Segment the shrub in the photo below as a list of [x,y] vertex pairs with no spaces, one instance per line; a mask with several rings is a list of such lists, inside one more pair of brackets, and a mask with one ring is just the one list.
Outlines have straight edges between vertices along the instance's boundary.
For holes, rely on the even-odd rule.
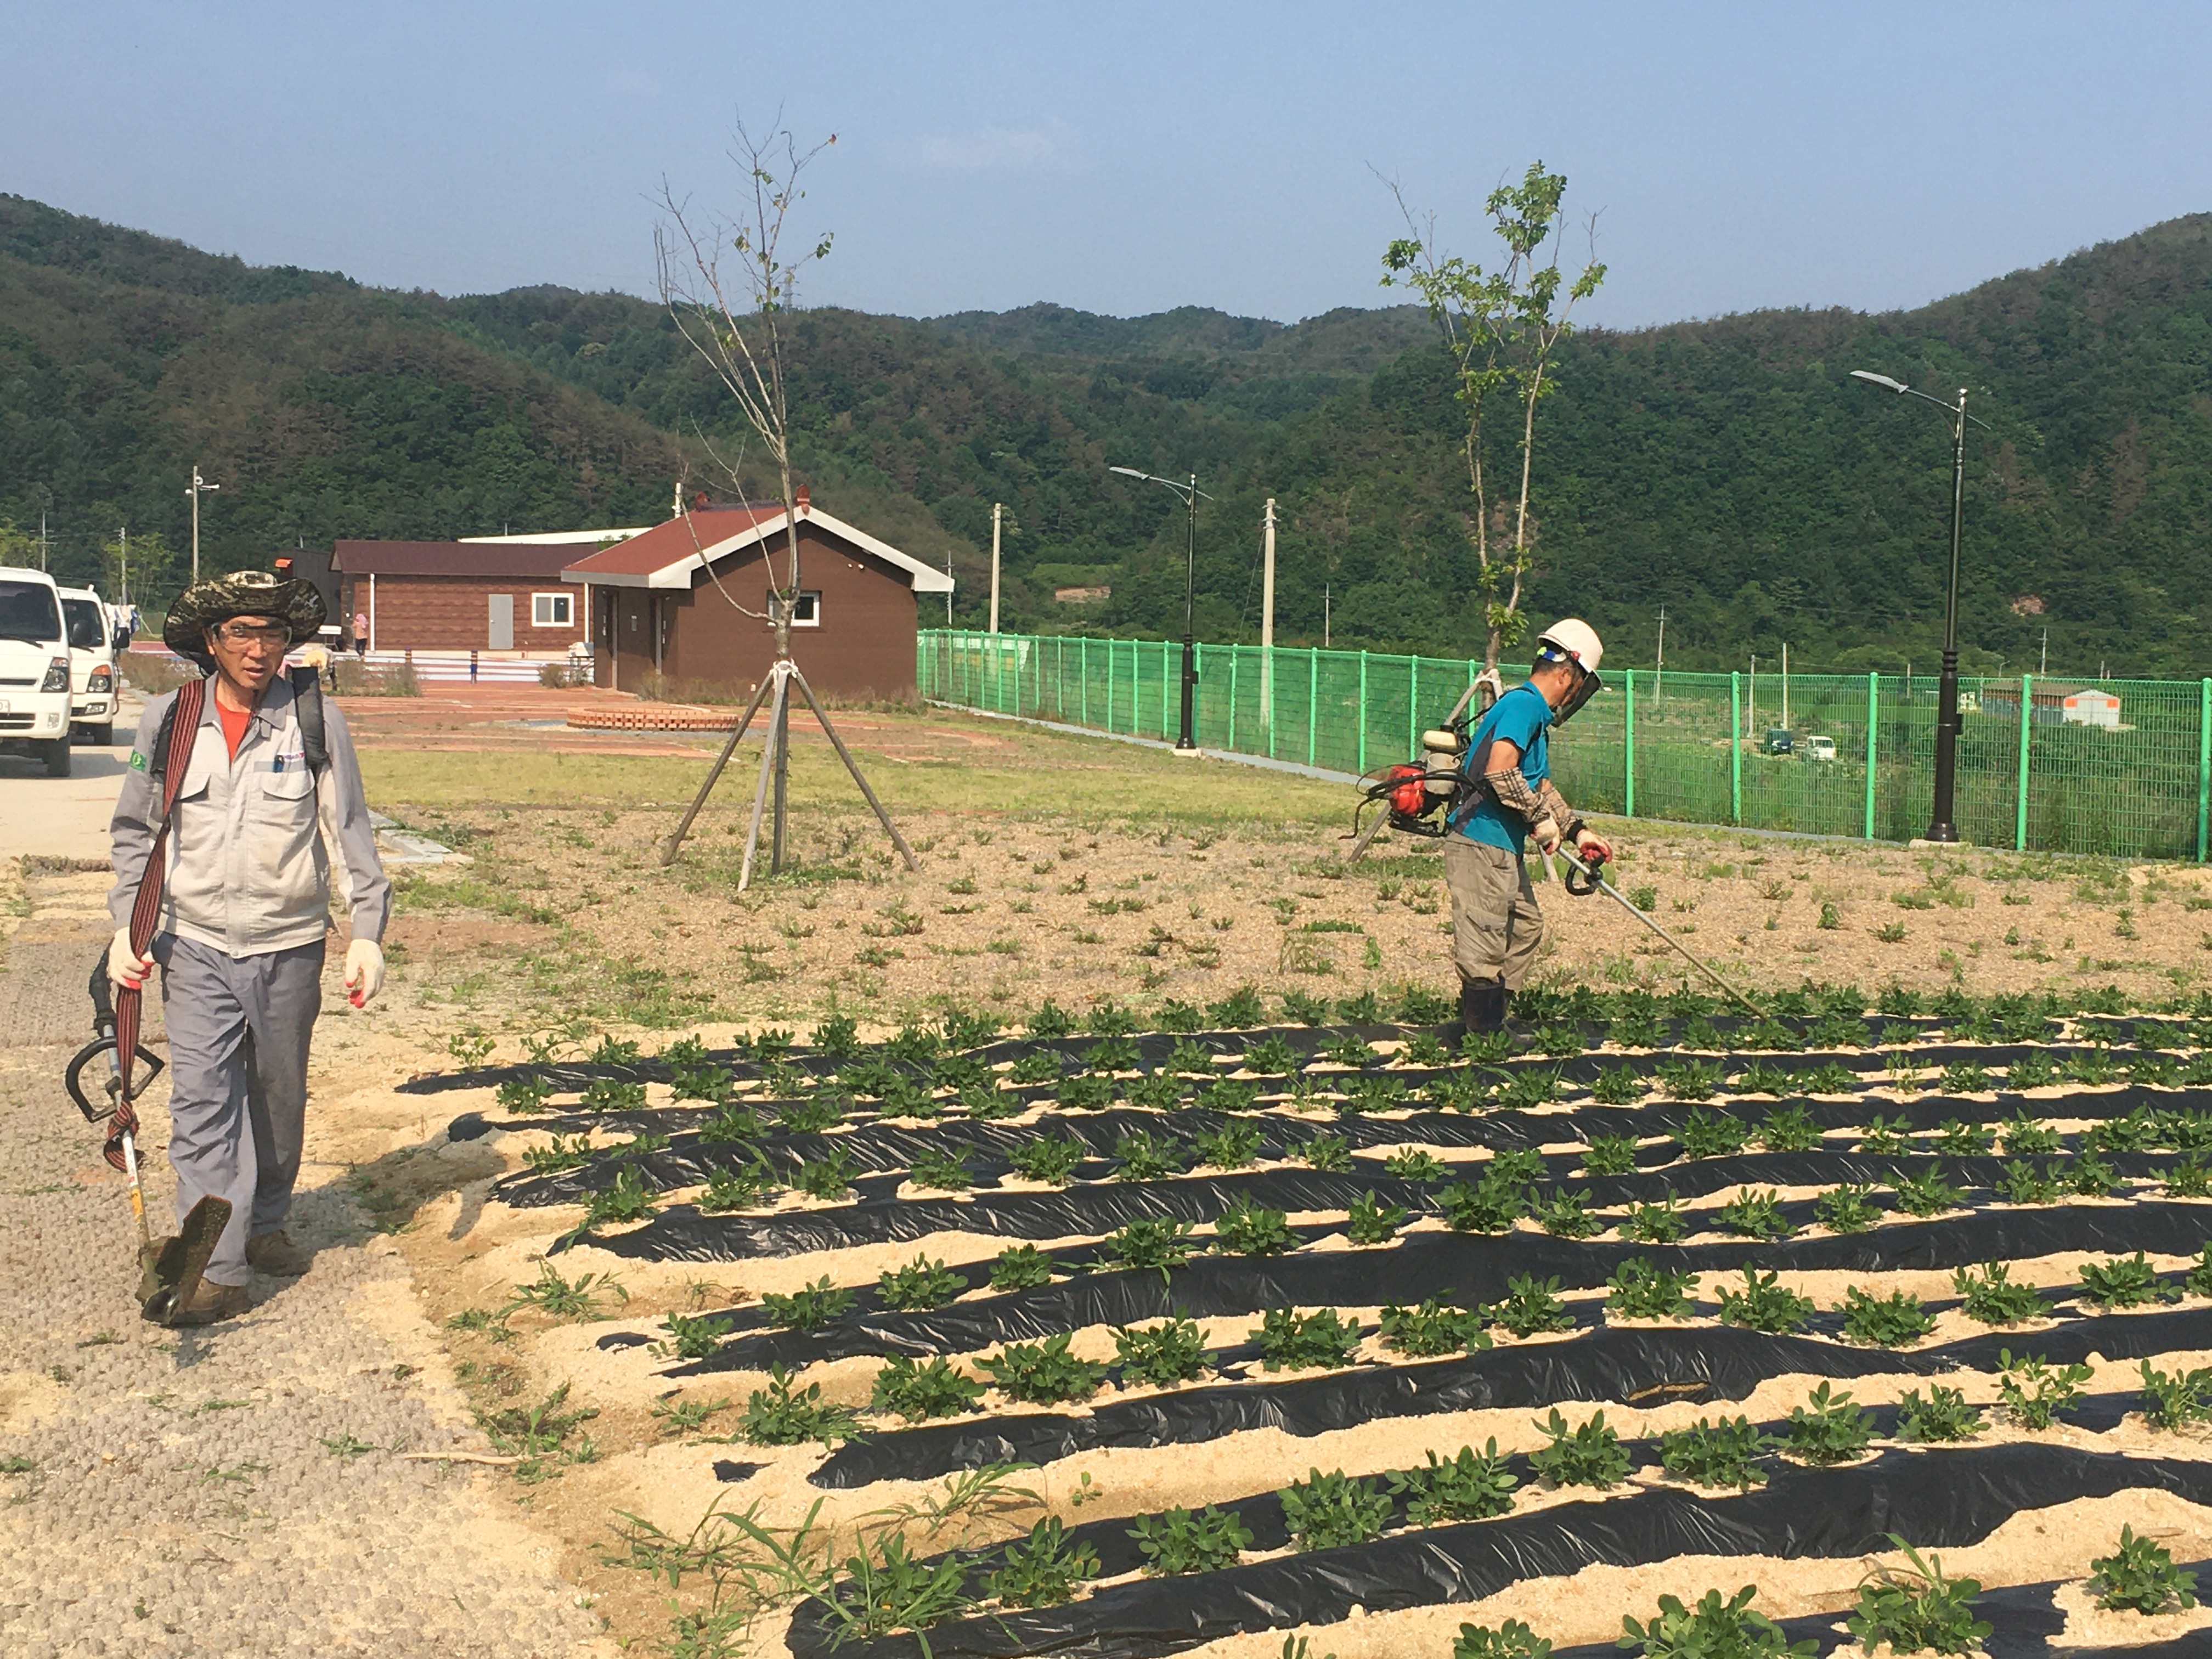
[[1607,1424],[1601,1410],[1583,1423],[1571,1429],[1555,1407],[1546,1419],[1534,1424],[1547,1437],[1547,1444],[1532,1454],[1530,1461],[1539,1477],[1555,1487],[1586,1486],[1605,1491],[1626,1478],[1631,1462],[1615,1430]]
[[1304,1481],[1295,1481],[1279,1492],[1287,1529],[1297,1549],[1306,1552],[1362,1545],[1380,1535],[1390,1517],[1395,1505],[1379,1482],[1349,1478],[1340,1469],[1324,1475],[1315,1467]]
[[1723,1231],[1761,1240],[1771,1240],[1791,1237],[1798,1231],[1780,1209],[1778,1192],[1771,1189],[1762,1194],[1747,1188],[1741,1189],[1717,1212],[1716,1218]]
[[800,1160],[793,1173],[793,1184],[810,1197],[833,1201],[842,1199],[848,1190],[854,1167],[843,1147],[835,1147],[817,1156]]
[[1358,1322],[1344,1320],[1332,1309],[1301,1315],[1285,1308],[1270,1308],[1264,1313],[1262,1327],[1249,1333],[1248,1340],[1258,1342],[1263,1352],[1263,1369],[1271,1371],[1324,1367],[1335,1368],[1351,1364],[1361,1337]]
[[1560,1282],[1555,1278],[1538,1283],[1532,1275],[1518,1275],[1509,1279],[1507,1297],[1490,1310],[1491,1322],[1524,1339],[1538,1333],[1572,1329],[1576,1321],[1557,1293]]
[[2102,1263],[2085,1263],[2078,1269],[2082,1297],[2102,1308],[2120,1309],[2180,1299],[2180,1290],[2160,1284],[2156,1269],[2148,1261],[2147,1255],[2140,1250],[2131,1258],[2114,1258]]
[[2015,1158],[2007,1163],[1996,1188],[1999,1197],[2009,1203],[2026,1205],[2046,1204],[2055,1200],[2059,1192],[2059,1182],[2048,1166],[2041,1175],[2024,1159]]
[[1300,1240],[1287,1226],[1285,1212],[1259,1206],[1249,1199],[1240,1197],[1215,1223],[1214,1247],[1217,1251],[1247,1255],[1272,1255],[1296,1248]]
[[1438,1190],[1436,1200],[1449,1226],[1456,1232],[1497,1233],[1504,1231],[1528,1209],[1526,1183],[1493,1165],[1477,1182],[1458,1182]]
[[678,1358],[688,1360],[703,1359],[711,1356],[733,1327],[734,1320],[727,1315],[690,1316],[672,1312],[665,1316],[665,1324],[672,1338],[670,1346]]
[[1822,1130],[1802,1107],[1792,1105],[1769,1113],[1758,1126],[1754,1135],[1764,1150],[1777,1152],[1802,1152],[1818,1148],[1824,1139]]
[[2150,1538],[2136,1536],[2125,1522],[2114,1554],[2092,1559],[2089,1589],[2099,1607],[2110,1611],[2130,1611],[2148,1615],[2185,1610],[2196,1607],[2196,1573],[2177,1568],[2168,1550]]
[[647,1104],[645,1084],[600,1078],[592,1079],[582,1091],[580,1099],[580,1109],[594,1114],[641,1109]]
[[1825,1466],[1847,1462],[1863,1454],[1871,1442],[1875,1424],[1874,1414],[1854,1407],[1850,1394],[1832,1392],[1831,1384],[1824,1381],[1814,1389],[1805,1406],[1793,1407],[1786,1429],[1784,1448],[1790,1455],[1807,1463]]
[[1086,1144],[1071,1134],[1061,1138],[1038,1136],[1013,1151],[1008,1158],[1012,1167],[1024,1177],[1054,1186],[1065,1186],[1077,1166],[1091,1155]]
[[702,1143],[715,1144],[755,1142],[766,1132],[757,1113],[750,1106],[733,1102],[725,1102],[699,1121],[698,1134]]
[[889,1360],[875,1376],[870,1409],[879,1413],[894,1413],[910,1423],[960,1415],[969,1410],[987,1392],[982,1384],[951,1366],[942,1356],[932,1358],[926,1365],[902,1355]]
[[1763,1273],[1748,1266],[1743,1269],[1744,1285],[1740,1290],[1723,1287],[1717,1291],[1720,1322],[1776,1334],[1791,1334],[1802,1329],[1815,1309],[1812,1299],[1794,1294],[1778,1284],[1778,1275],[1771,1271]]
[[526,1166],[543,1176],[589,1165],[593,1154],[590,1133],[586,1131],[571,1137],[553,1133],[547,1146],[526,1149],[521,1157]]
[[1650,1659],[1810,1659],[1819,1644],[1810,1639],[1794,1644],[1788,1643],[1780,1627],[1752,1607],[1757,1586],[1748,1584],[1725,1602],[1717,1589],[1708,1590],[1692,1610],[1674,1595],[1660,1596],[1657,1613],[1646,1623],[1624,1615],[1621,1649],[1638,1647]]
[[1763,1483],[1765,1477],[1757,1466],[1759,1460],[1773,1449],[1775,1443],[1746,1417],[1711,1423],[1703,1419],[1690,1428],[1663,1432],[1659,1442],[1662,1466],[1668,1474],[1707,1487],[1734,1487],[1742,1491]]
[[[777,1118],[785,1129],[798,1133],[821,1133],[841,1123],[852,1102],[842,1094],[826,1092],[811,1097],[786,1099],[775,1107]],[[884,1085],[884,1103],[887,1114],[903,1108],[894,1101],[903,1091],[919,1103],[929,1102],[928,1095],[908,1079],[893,1079]],[[921,1115],[920,1109],[909,1109],[907,1115]]]
[[1497,1102],[1504,1109],[1530,1112],[1558,1100],[1561,1078],[1556,1068],[1523,1068],[1513,1073],[1498,1091]]
[[806,1332],[817,1331],[852,1310],[855,1298],[853,1291],[835,1286],[826,1274],[813,1283],[790,1294],[766,1293],[760,1297],[763,1309],[772,1326]]
[[1125,1386],[1132,1382],[1168,1389],[1196,1379],[1205,1370],[1203,1334],[1196,1322],[1179,1316],[1148,1328],[1118,1327],[1115,1332],[1117,1358]]
[[1445,1297],[1429,1297],[1413,1309],[1386,1304],[1381,1312],[1381,1334],[1384,1345],[1413,1358],[1429,1358],[1492,1346],[1484,1329],[1482,1311],[1464,1310],[1446,1301]]
[[1591,1136],[1580,1160],[1581,1169],[1588,1175],[1603,1176],[1628,1175],[1635,1170],[1639,1142],[1634,1135],[1613,1136]]
[[2020,1425],[2034,1431],[2051,1428],[2056,1412],[2071,1407],[2082,1398],[2084,1384],[2094,1375],[2090,1366],[2077,1362],[2054,1371],[2040,1356],[2022,1355],[2016,1359],[2008,1350],[2001,1350],[1999,1390],[2002,1405]]
[[1349,1207],[1346,1231],[1348,1240],[1356,1246],[1367,1247],[1390,1243],[1409,1212],[1402,1207],[1384,1203],[1375,1192],[1369,1192],[1354,1200]]
[[1643,1099],[1650,1088],[1646,1079],[1632,1067],[1623,1066],[1601,1068],[1589,1086],[1592,1098],[1602,1105],[1630,1105]]
[[1530,1216],[1544,1231],[1553,1236],[1568,1238],[1587,1238],[1604,1231],[1607,1222],[1589,1211],[1589,1195],[1587,1191],[1557,1188],[1549,1195],[1534,1203]]
[[1622,1317],[1675,1320],[1688,1317],[1693,1310],[1689,1292],[1696,1287],[1698,1277],[1694,1272],[1662,1270],[1647,1258],[1631,1258],[1622,1262],[1608,1281],[1607,1311]]
[[1255,1124],[1232,1122],[1213,1131],[1192,1137],[1191,1144],[1200,1165],[1228,1171],[1249,1167],[1255,1162],[1263,1139],[1261,1130]]
[[2146,1401],[2145,1415],[2154,1427],[2171,1430],[2212,1419],[2212,1367],[2167,1374],[2154,1369],[2148,1359],[2140,1362]]
[[1749,1130],[1741,1121],[1727,1113],[1694,1107],[1686,1115],[1675,1136],[1686,1157],[1695,1158],[1729,1156],[1741,1152],[1749,1142]]
[[1349,1140],[1340,1135],[1324,1133],[1310,1137],[1296,1148],[1294,1153],[1310,1168],[1322,1172],[1340,1173],[1349,1172],[1352,1167]]
[[1993,1261],[1984,1266],[1978,1277],[1972,1268],[1962,1267],[1954,1272],[1954,1290],[1963,1297],[1963,1311],[1970,1319],[1992,1326],[2008,1326],[2044,1313],[2043,1301],[2034,1286],[2011,1282],[2008,1265]]
[[1398,1178],[1419,1181],[1434,1179],[1448,1173],[1449,1166],[1431,1153],[1421,1149],[1407,1149],[1389,1155],[1384,1161],[1384,1168],[1389,1174]]
[[1846,1184],[1826,1191],[1815,1202],[1816,1218],[1832,1233],[1847,1234],[1864,1231],[1881,1218],[1882,1212],[1870,1201],[1871,1187],[1863,1184]]
[[1624,1240],[1656,1244],[1678,1243],[1686,1230],[1686,1222],[1679,1207],[1679,1202],[1671,1194],[1659,1201],[1634,1204],[1619,1230]]
[[1049,1283],[1053,1273],[1053,1261],[1034,1245],[1024,1244],[1005,1249],[993,1263],[989,1281],[994,1291],[1011,1291],[1036,1287]]
[[1039,1343],[1006,1345],[999,1354],[978,1361],[979,1368],[992,1377],[994,1384],[1011,1399],[1028,1403],[1050,1405],[1090,1398],[1105,1377],[1106,1365],[1077,1359],[1071,1354],[1072,1334],[1062,1332]]
[[514,1115],[525,1115],[544,1110],[553,1091],[551,1085],[544,1079],[535,1076],[509,1079],[501,1083],[496,1091],[496,1103],[501,1109]]
[[1170,1576],[1222,1570],[1236,1564],[1243,1550],[1252,1543],[1253,1535],[1235,1514],[1210,1506],[1199,1512],[1176,1507],[1159,1516],[1141,1517],[1129,1533],[1146,1559],[1146,1572],[1157,1576]]
[[942,1148],[929,1148],[914,1158],[908,1170],[908,1180],[918,1188],[951,1192],[964,1191],[972,1185],[973,1176],[966,1166],[964,1154],[957,1155]]
[[944,1263],[919,1255],[913,1262],[897,1269],[884,1272],[878,1281],[878,1301],[884,1308],[898,1311],[929,1311],[953,1301],[968,1288],[964,1276],[946,1268]]
[[1893,1186],[1896,1206],[1903,1214],[1923,1218],[1963,1206],[1966,1195],[1964,1191],[1948,1183],[1940,1170],[1932,1169],[1919,1176],[1897,1176]]
[[1426,1468],[1392,1471],[1387,1478],[1391,1492],[1406,1495],[1408,1521],[1415,1526],[1486,1518],[1508,1513],[1512,1506],[1512,1492],[1518,1484],[1492,1437],[1480,1454],[1465,1446],[1450,1461],[1440,1461],[1433,1450],[1426,1452]]
[[1911,1443],[1941,1443],[1963,1441],[1979,1434],[1984,1425],[1979,1411],[1967,1403],[1962,1390],[1932,1384],[1924,1401],[1917,1389],[1908,1391],[1899,1399],[1898,1437]]
[[1078,1585],[1098,1574],[1101,1565],[1096,1548],[1087,1542],[1067,1547],[1061,1518],[1052,1516],[1036,1522],[1027,1539],[1006,1545],[1000,1554],[1000,1565],[985,1577],[985,1595],[1012,1607],[1042,1607],[1060,1605],[1072,1599]]
[[1946,1120],[1940,1127],[1938,1150],[1947,1155],[1959,1157],[1981,1156],[1989,1153],[1994,1146],[1995,1132],[1980,1123],[1971,1123],[1955,1120]]
[[1553,1650],[1552,1642],[1537,1635],[1530,1626],[1509,1618],[1498,1628],[1468,1623],[1462,1624],[1453,1645],[1451,1659],[1548,1659]]
[[1993,1626],[1973,1617],[1972,1607],[1980,1592],[1980,1582],[1971,1577],[1948,1578],[1942,1571],[1940,1556],[1924,1559],[1897,1534],[1889,1540],[1906,1557],[1907,1571],[1880,1566],[1860,1581],[1857,1607],[1844,1622],[1863,1650],[1870,1652],[1886,1643],[1896,1655],[1929,1651],[1947,1656],[1977,1650]]
[[[1696,1101],[1709,1099],[1720,1090],[1725,1077],[1722,1062],[1675,1059],[1661,1061],[1656,1068],[1657,1080],[1663,1093],[1670,1099]],[[1713,1153],[1692,1152],[1690,1156],[1710,1156]]]
[[1124,1269],[1159,1270],[1164,1279],[1170,1269],[1188,1264],[1193,1248],[1190,1240],[1192,1223],[1163,1218],[1133,1220],[1101,1241],[1104,1256]]
[[586,1231],[605,1223],[628,1224],[646,1219],[657,1213],[657,1201],[643,1189],[639,1172],[635,1166],[627,1165],[619,1171],[610,1188],[591,1194],[586,1200],[586,1212],[581,1227]]
[[1881,1298],[1853,1286],[1849,1286],[1838,1310],[1843,1314],[1843,1334],[1848,1340],[1885,1348],[1902,1347],[1919,1340],[1933,1329],[1935,1320],[1917,1300],[1900,1290]]
[[774,1170],[765,1158],[757,1153],[750,1164],[738,1167],[720,1166],[711,1170],[706,1189],[696,1202],[700,1211],[709,1213],[724,1212],[757,1206],[781,1187]]
[[795,1445],[817,1441],[828,1443],[852,1437],[856,1429],[855,1415],[848,1407],[823,1405],[819,1383],[798,1391],[792,1389],[790,1375],[780,1365],[772,1367],[769,1388],[752,1392],[736,1433],[750,1443],[766,1445]]

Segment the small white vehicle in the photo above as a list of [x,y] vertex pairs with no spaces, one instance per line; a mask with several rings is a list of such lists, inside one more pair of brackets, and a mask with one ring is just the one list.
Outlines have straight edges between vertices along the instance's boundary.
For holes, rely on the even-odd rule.
[[118,695],[112,623],[108,611],[94,590],[63,588],[58,590],[62,606],[71,661],[71,718],[73,732],[81,732],[90,744],[104,747],[112,745]]
[[43,759],[49,776],[70,776],[71,662],[58,586],[46,572],[0,566],[0,752],[32,753]]
[[1824,736],[1812,736],[1803,739],[1799,747],[1799,751],[1806,760],[1820,763],[1833,763],[1838,756],[1833,738]]

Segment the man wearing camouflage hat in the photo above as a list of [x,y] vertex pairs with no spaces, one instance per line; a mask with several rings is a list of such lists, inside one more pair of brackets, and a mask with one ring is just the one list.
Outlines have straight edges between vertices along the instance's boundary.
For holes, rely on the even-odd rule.
[[[310,1255],[284,1232],[301,1153],[309,1040],[319,1009],[333,848],[346,873],[352,931],[343,981],[356,1007],[378,994],[385,971],[380,941],[391,909],[391,888],[378,858],[357,762],[342,714],[325,702],[310,674],[296,681],[283,672],[285,650],[320,626],[325,607],[313,585],[250,570],[193,586],[172,606],[163,634],[168,647],[202,668],[204,682],[154,698],[143,715],[112,825],[115,881],[109,904],[118,930],[108,952],[108,975],[118,986],[137,987],[158,963],[170,1047],[170,1149],[180,1221],[203,1196],[228,1200],[232,1214],[196,1287],[169,1322],[206,1325],[247,1311],[249,1270],[284,1277],[305,1273]],[[150,866],[160,886],[155,933],[143,957],[131,947],[131,914]],[[165,824],[163,783],[175,769],[182,772]],[[152,856],[167,832],[166,860]]]

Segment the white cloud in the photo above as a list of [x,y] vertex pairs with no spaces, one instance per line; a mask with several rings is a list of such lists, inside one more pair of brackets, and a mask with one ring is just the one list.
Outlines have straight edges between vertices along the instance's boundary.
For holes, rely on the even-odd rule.
[[944,171],[1034,171],[1062,165],[1071,157],[1073,133],[1065,122],[1055,119],[1036,128],[985,126],[963,134],[944,134],[921,138],[907,148],[906,158],[917,166]]

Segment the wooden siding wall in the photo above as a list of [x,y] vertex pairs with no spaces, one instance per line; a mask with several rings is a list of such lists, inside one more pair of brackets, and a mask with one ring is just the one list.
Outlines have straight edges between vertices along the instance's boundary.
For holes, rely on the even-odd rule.
[[[556,579],[546,582],[470,577],[379,575],[375,581],[375,644],[379,651],[489,649],[489,597],[496,593],[511,594],[514,603],[514,650],[559,655],[584,637],[581,589]],[[567,592],[576,623],[568,628],[539,628],[532,626],[533,593]],[[353,613],[369,611],[369,580],[366,575],[349,575],[342,626],[349,627]]]

